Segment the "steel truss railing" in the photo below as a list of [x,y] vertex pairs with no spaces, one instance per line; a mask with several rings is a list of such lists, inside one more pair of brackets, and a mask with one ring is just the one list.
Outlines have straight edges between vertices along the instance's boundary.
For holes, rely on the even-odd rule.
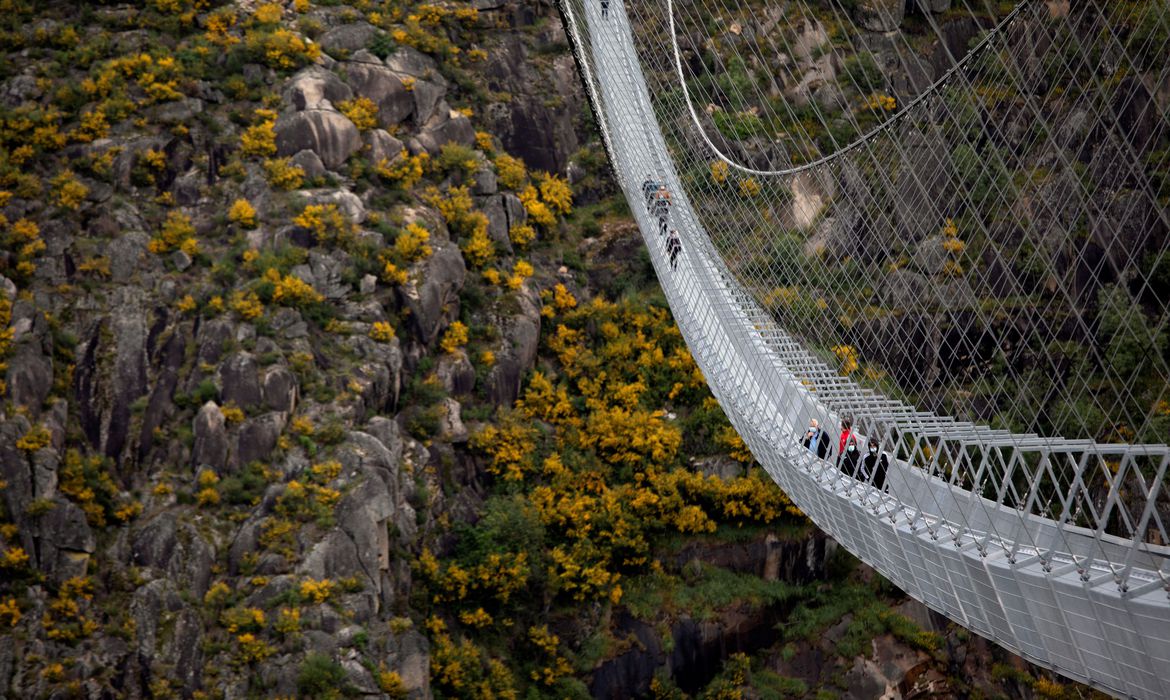
[[[1170,548],[1147,541],[1150,530],[1165,531],[1156,506],[1169,477],[1170,449],[1163,445],[1112,445],[1012,433],[925,412],[865,389],[837,372],[775,323],[723,262],[691,206],[657,122],[624,7],[614,3],[605,19],[594,0],[562,0],[560,8],[615,173],[637,219],[665,294],[688,345],[728,417],[773,479],[815,523],[909,594],[962,625],[1043,666],[1120,696],[1170,698]],[[797,434],[810,416],[834,426],[847,411],[861,435],[879,435],[894,447],[885,491],[851,478],[798,445]],[[669,219],[684,243],[678,269],[672,272],[656,222],[642,203],[641,180],[646,173],[662,173],[675,201]],[[1086,475],[1105,467],[1110,474],[1108,494],[1087,494]],[[1121,519],[1129,537],[1106,525]]]

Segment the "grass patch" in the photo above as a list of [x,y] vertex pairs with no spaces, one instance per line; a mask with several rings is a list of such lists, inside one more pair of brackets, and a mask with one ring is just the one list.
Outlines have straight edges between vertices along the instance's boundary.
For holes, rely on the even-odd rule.
[[754,575],[738,573],[722,568],[703,564],[688,573],[689,581],[665,572],[655,572],[630,579],[622,601],[634,616],[644,620],[655,618],[660,614],[684,611],[696,619],[707,620],[715,618],[718,611],[733,604],[746,603],[755,608],[772,606],[808,596],[810,588],[781,581],[767,581]]

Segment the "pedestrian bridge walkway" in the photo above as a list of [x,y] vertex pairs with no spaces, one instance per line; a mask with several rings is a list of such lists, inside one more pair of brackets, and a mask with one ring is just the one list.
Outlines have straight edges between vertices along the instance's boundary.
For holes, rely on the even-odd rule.
[[[805,164],[748,162],[748,149],[709,128],[712,122],[702,97],[682,89],[697,79],[686,67],[675,38],[703,31],[693,3],[678,11],[665,0],[609,5],[604,18],[598,0],[562,0],[563,16],[613,167],[637,220],[675,319],[718,400],[760,463],[805,513],[846,548],[924,604],[1037,664],[1119,696],[1170,698],[1170,537],[1170,451],[1165,444],[1105,443],[1095,435],[1068,438],[995,426],[994,421],[966,421],[919,409],[866,382],[849,351],[823,349],[850,340],[849,327],[832,318],[836,309],[814,306],[811,320],[793,321],[773,304],[768,291],[783,286],[799,295],[827,279],[810,280],[820,262],[801,265],[782,257],[771,241],[785,226],[782,212],[760,224],[769,197],[782,209],[820,168],[837,184],[821,197],[843,208],[858,196],[857,172],[885,158],[921,158],[922,153],[897,115],[828,155]],[[860,438],[877,437],[892,458],[884,491],[849,477],[797,444],[804,426],[814,416],[832,433],[842,417],[851,416]],[[683,241],[677,269],[671,271],[665,243],[641,190],[647,174],[664,183],[673,196],[668,221]],[[888,343],[919,345],[947,335],[946,329],[916,328],[913,335],[883,337],[884,359],[914,356],[914,346],[894,353]],[[951,88],[969,66],[959,60],[906,108],[940,110],[929,93]],[[923,183],[891,177],[893,184],[916,197],[909,205],[929,209],[950,196]],[[1007,206],[1009,182],[998,198],[961,195],[962,206]],[[905,229],[895,218],[903,202],[896,202],[869,225]],[[1069,396],[1055,396],[1059,405],[1072,401],[1072,391],[1094,392],[1086,382],[1065,381]],[[988,382],[1012,380],[1017,369],[1000,367]],[[893,387],[929,384],[909,371]],[[739,188],[703,182],[721,173]],[[867,346],[855,339],[851,348],[866,362]],[[996,29],[984,35],[985,53],[992,52]],[[689,15],[690,30],[675,26],[676,15]],[[853,201],[853,216],[865,216],[866,203]],[[1000,25],[1020,21],[1021,6]],[[943,130],[942,144],[961,129]],[[777,256],[760,267],[761,252]],[[1165,366],[1144,365],[1155,377]]]

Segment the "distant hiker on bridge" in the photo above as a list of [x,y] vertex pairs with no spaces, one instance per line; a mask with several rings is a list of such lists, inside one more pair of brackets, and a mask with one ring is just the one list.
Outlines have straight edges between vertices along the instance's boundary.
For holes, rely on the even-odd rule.
[[666,188],[665,184],[660,184],[654,199],[653,212],[658,219],[659,225],[659,235],[664,235],[667,231],[667,225],[671,203],[670,193]]
[[819,422],[816,418],[812,418],[809,423],[809,427],[803,437],[802,441],[802,445],[808,449],[820,459],[826,459],[831,456],[832,452],[830,443],[831,439],[825,431],[819,427]]
[[880,451],[877,439],[871,437],[868,441],[867,452],[861,463],[862,471],[858,478],[862,480],[873,484],[876,489],[884,491],[886,475],[888,468],[888,457]]
[[856,437],[850,435],[847,440],[847,444],[843,445],[838,460],[838,465],[841,471],[850,477],[857,478],[861,459]]
[[602,15],[603,19],[608,17],[609,0],[600,0],[602,11]]
[[681,241],[676,229],[672,229],[668,237],[666,244],[666,248],[669,255],[672,272],[677,269],[677,257],[681,249]]

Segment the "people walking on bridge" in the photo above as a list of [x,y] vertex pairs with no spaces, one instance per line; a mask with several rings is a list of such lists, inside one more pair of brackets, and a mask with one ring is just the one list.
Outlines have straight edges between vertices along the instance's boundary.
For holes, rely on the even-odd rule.
[[849,438],[853,436],[852,427],[852,419],[848,416],[841,418],[841,429],[839,437],[838,450],[838,463],[843,458]]
[[609,0],[600,0],[602,11],[602,15],[603,19],[608,18]]
[[862,470],[859,478],[863,481],[872,483],[874,487],[880,490],[884,490],[888,465],[887,455],[880,451],[877,439],[872,437],[868,439],[867,452],[861,463]]
[[681,242],[677,229],[672,229],[667,239],[666,246],[670,261],[672,271],[677,270],[677,257],[681,249]]
[[642,189],[645,199],[645,203],[648,208],[652,207],[659,186],[658,182],[654,180],[652,175],[648,174],[642,185]]
[[859,451],[856,437],[849,435],[847,443],[842,446],[838,459],[838,466],[842,472],[852,478],[858,478],[861,456]]
[[819,458],[826,459],[830,457],[832,453],[830,442],[831,439],[825,431],[819,427],[819,421],[815,418],[811,418],[809,424],[809,426],[802,439],[802,445]]

